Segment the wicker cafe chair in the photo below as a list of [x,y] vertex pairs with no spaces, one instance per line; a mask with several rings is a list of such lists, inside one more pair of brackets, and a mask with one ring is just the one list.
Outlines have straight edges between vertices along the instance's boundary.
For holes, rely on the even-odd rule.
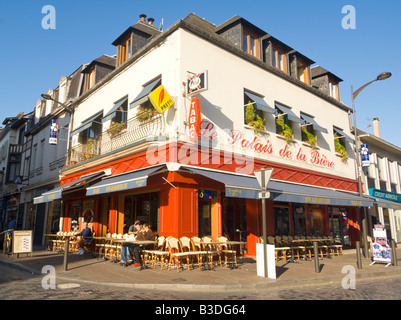
[[170,252],[166,250],[166,239],[164,236],[160,236],[157,240],[156,248],[153,250],[144,250],[144,263],[145,267],[149,257],[151,260],[151,267],[154,268],[157,262],[159,262],[161,266],[161,270],[163,269],[163,265],[166,264],[166,259]]
[[213,264],[214,256],[218,256],[220,267],[221,265],[221,254],[220,250],[218,250],[214,244],[210,244],[211,241],[212,243],[212,240],[210,236],[203,236],[202,239],[203,251],[207,251],[208,258],[211,269],[213,266]]
[[183,252],[182,249],[179,239],[178,239],[174,237],[171,237],[167,239],[169,251],[170,256],[168,270],[170,270],[172,264],[177,264],[177,272],[178,272],[181,265],[182,259],[186,259],[188,270],[190,270],[190,258],[191,254],[188,252]]
[[193,241],[189,238],[185,236],[184,236],[179,239],[180,241],[181,247],[183,252],[186,252],[190,254],[191,263],[193,264],[193,258],[196,258],[199,268],[201,268],[203,257],[207,255],[207,251],[198,250],[199,247],[194,245]]
[[339,256],[340,254],[343,255],[343,250],[342,252],[343,245],[339,243],[335,243],[337,242],[334,240],[330,240],[327,245],[330,252],[333,256],[335,255]]
[[227,245],[228,238],[223,236],[221,236],[216,239],[220,242],[221,242],[220,247],[220,251],[223,256],[224,256],[225,260],[225,266],[229,265],[228,264],[228,256],[229,256],[233,257],[235,265],[236,267],[237,265],[236,251],[232,249],[230,245],[228,243]]
[[291,248],[294,250],[298,260],[300,260],[300,256],[302,256],[302,254],[305,258],[306,254],[306,250],[305,246],[301,245],[301,243],[293,243],[290,241],[297,240],[298,240],[298,237],[295,236],[294,239],[292,236],[288,236],[288,239],[291,244]]
[[275,242],[276,248],[281,254],[282,257],[285,262],[287,260],[287,256],[288,250],[289,252],[291,248],[288,246],[283,245],[282,240],[280,236],[276,236],[275,238]]

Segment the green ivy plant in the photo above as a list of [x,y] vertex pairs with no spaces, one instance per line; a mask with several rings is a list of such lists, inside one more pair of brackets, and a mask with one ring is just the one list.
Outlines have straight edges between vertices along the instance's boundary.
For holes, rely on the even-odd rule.
[[307,131],[305,127],[304,126],[301,128],[302,134],[302,140],[308,143],[313,147],[316,147],[317,143],[316,142],[316,136],[308,131]]
[[291,126],[288,125],[284,120],[283,116],[281,115],[280,115],[276,118],[277,132],[285,138],[287,143],[289,143],[293,138],[293,134]]
[[341,159],[342,161],[346,161],[348,159],[348,155],[346,151],[345,146],[343,146],[340,142],[340,136],[336,133],[334,133],[335,140],[334,138],[335,144],[335,152],[341,154]]
[[245,123],[253,128],[255,134],[259,134],[261,131],[265,129],[262,111],[258,110],[257,110],[255,114],[255,110],[254,107],[251,101],[249,101],[245,108]]

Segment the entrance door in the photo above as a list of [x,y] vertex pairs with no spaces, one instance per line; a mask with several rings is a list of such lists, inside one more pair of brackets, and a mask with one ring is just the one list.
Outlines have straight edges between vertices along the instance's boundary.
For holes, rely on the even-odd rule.
[[212,200],[208,199],[204,199],[200,198],[199,200],[198,198],[198,236],[201,237],[206,236],[210,236],[211,234],[211,216]]
[[43,237],[43,233],[45,220],[46,204],[47,203],[37,204],[36,216],[35,220],[34,233],[33,244],[36,245],[42,245]]

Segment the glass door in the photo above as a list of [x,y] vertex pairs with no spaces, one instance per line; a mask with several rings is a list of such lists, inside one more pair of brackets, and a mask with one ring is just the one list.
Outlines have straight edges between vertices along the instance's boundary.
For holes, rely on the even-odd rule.
[[210,236],[211,234],[211,201],[212,200],[208,199],[199,198],[198,201],[198,236],[201,237],[206,236]]

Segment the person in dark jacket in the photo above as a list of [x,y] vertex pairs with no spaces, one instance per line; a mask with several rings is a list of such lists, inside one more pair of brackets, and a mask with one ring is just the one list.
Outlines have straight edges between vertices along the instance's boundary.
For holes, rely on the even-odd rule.
[[[136,240],[149,240],[154,241],[155,239],[155,235],[154,235],[150,225],[145,223],[143,226],[142,230],[137,234]],[[135,244],[134,249],[135,261],[133,265],[134,267],[142,265],[140,263],[140,250],[141,250],[146,246]]]
[[87,222],[83,222],[83,229],[79,233],[74,236],[77,237],[81,237],[81,238],[78,242],[78,244],[79,250],[77,254],[82,255],[84,254],[84,246],[91,241],[90,237],[92,237],[92,230],[88,227],[88,223]]

